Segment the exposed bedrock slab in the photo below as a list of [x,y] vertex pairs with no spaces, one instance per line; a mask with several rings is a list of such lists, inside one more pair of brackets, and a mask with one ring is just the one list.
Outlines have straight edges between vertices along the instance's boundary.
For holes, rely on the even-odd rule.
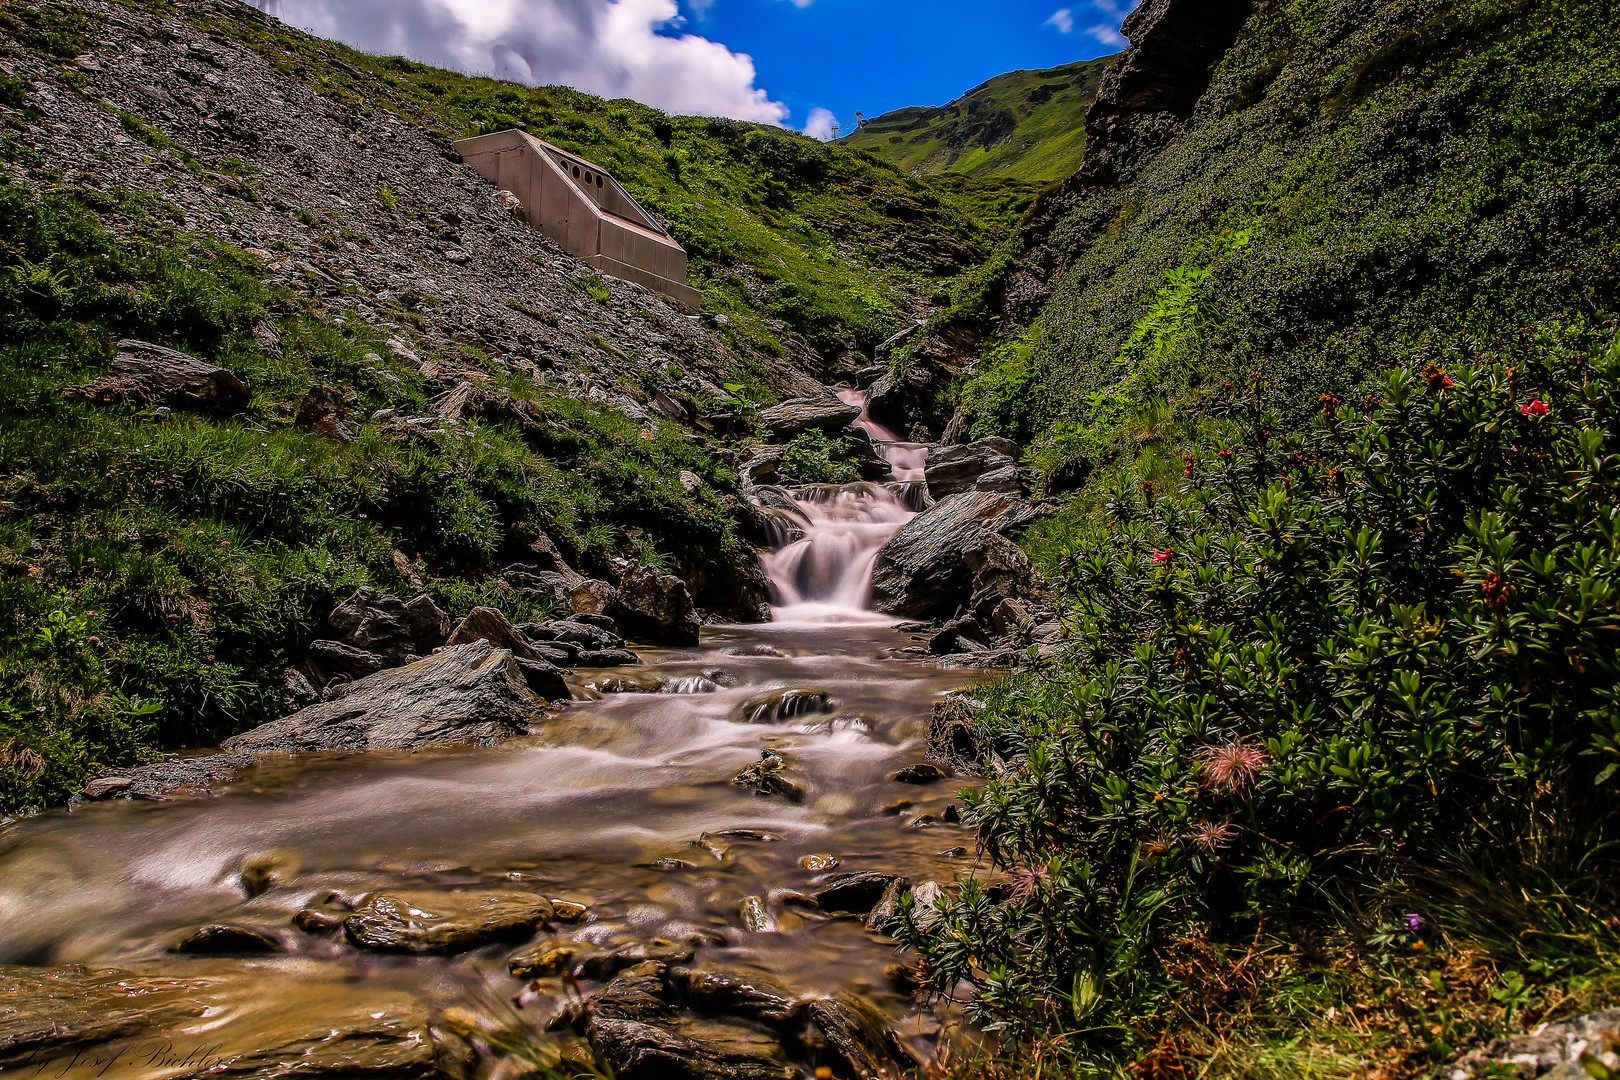
[[512,652],[483,639],[445,649],[429,658],[404,667],[387,670],[339,688],[333,698],[227,740],[225,748],[232,751],[291,752],[323,750],[406,749],[462,743],[492,744],[527,732],[530,724],[545,714],[545,702],[531,689]]
[[905,525],[880,551],[873,574],[873,607],[882,612],[914,618],[950,616],[972,596],[974,577],[970,557],[993,543],[994,538],[1016,533],[1039,514],[1034,505],[1010,493],[971,491],[946,498]]

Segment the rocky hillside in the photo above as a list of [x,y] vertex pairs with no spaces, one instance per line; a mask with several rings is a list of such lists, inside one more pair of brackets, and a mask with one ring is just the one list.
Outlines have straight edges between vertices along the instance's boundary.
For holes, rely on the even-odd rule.
[[[286,710],[286,666],[304,660],[338,602],[363,587],[431,598],[456,620],[487,600],[518,621],[569,607],[556,582],[680,579],[676,618],[758,619],[765,594],[751,547],[765,536],[741,493],[731,449],[768,402],[818,390],[829,373],[869,365],[877,344],[949,298],[951,277],[987,253],[999,227],[980,223],[973,198],[939,191],[876,162],[789,133],[723,121],[680,118],[556,89],[535,91],[364,56],[289,29],[234,0],[55,0],[0,9],[0,609],[0,810],[65,798],[92,765],[126,762],[151,748],[207,744]],[[521,224],[449,146],[454,137],[517,124],[605,164],[688,245],[708,310],[693,315],[638,287],[603,279]]]
[[915,106],[889,112],[867,121],[860,129],[840,140],[840,145],[865,151],[916,175],[955,173],[975,177],[1041,183],[1064,179],[1081,165],[1086,139],[1084,116],[1115,57],[1105,57],[1043,70],[1021,70],[993,78],[941,107]]

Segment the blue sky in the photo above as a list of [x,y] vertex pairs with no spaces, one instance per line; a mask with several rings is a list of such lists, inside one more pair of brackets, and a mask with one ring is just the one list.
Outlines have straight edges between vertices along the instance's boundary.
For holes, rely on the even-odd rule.
[[834,121],[849,124],[858,109],[871,116],[906,105],[940,105],[992,76],[1020,68],[1044,68],[1114,52],[1124,43],[1116,31],[1128,7],[1122,0],[448,0],[246,0],[300,28],[365,50],[532,84],[562,84],[610,97],[629,97],[675,113],[714,115],[789,125],[826,138]]
[[1095,5],[1081,0],[870,0],[713,0],[694,11],[690,0],[681,0],[683,13],[691,18],[683,29],[717,41],[754,59],[759,87],[792,110],[786,122],[803,128],[813,108],[825,108],[846,125],[858,109],[872,116],[906,105],[941,105],[993,75],[1022,68],[1045,68],[1115,52],[1124,44],[1116,29],[1128,8],[1113,4]]

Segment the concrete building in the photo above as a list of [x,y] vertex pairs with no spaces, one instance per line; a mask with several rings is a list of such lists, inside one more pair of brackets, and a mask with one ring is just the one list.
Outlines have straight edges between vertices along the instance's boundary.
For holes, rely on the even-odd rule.
[[516,129],[459,141],[454,145],[465,161],[499,188],[513,193],[521,204],[524,221],[556,241],[566,252],[595,266],[601,273],[643,285],[668,296],[693,310],[701,310],[701,295],[686,283],[687,257],[685,250],[604,170],[592,163]]

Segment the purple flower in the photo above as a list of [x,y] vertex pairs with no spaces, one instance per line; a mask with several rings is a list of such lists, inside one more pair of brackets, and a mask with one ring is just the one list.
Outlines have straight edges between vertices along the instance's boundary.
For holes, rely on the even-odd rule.
[[1408,931],[1415,933],[1421,931],[1423,925],[1423,921],[1420,915],[1416,913],[1406,913],[1403,918],[1404,925]]

